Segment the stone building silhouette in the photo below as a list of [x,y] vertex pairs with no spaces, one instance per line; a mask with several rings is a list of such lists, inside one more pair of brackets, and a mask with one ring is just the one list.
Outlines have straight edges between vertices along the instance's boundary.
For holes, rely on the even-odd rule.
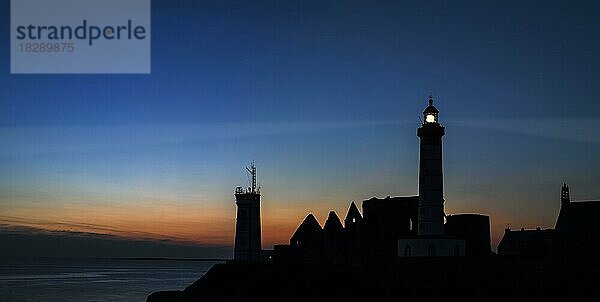
[[551,260],[567,262],[600,263],[600,201],[581,201],[575,202],[571,201],[569,187],[565,182],[561,188],[561,207],[554,229],[545,229],[537,228],[533,230],[512,230],[506,227],[504,235],[498,247],[498,254],[513,257],[523,260]]

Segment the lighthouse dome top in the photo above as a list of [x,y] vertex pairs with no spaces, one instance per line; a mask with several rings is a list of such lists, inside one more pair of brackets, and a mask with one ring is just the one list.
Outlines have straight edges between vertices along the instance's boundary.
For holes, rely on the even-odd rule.
[[429,106],[425,109],[423,113],[424,119],[424,124],[438,124],[439,111],[438,110],[433,104],[433,100],[430,96],[429,102]]
[[431,113],[439,113],[439,111],[433,104],[433,99],[431,96],[429,99],[429,106],[425,108],[424,112],[423,112],[424,114]]

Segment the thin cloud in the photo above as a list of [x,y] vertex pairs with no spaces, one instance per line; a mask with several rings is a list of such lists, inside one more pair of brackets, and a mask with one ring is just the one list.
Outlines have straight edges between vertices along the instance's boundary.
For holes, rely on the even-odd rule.
[[104,126],[92,127],[0,127],[0,137],[5,143],[0,146],[0,158],[45,154],[80,152],[170,144],[178,144],[208,140],[231,139],[265,136],[293,134],[356,128],[379,127],[414,122],[406,120],[383,120],[379,121],[331,121],[309,122],[277,122],[255,123],[222,123],[179,125]]
[[447,122],[450,124],[455,124],[461,126],[486,129],[504,132],[551,139],[580,142],[594,144],[600,144],[600,119],[578,118],[505,118],[503,119],[485,119],[451,120]]
[[59,257],[63,258],[82,257],[86,258],[111,257],[162,257],[185,258],[229,258],[231,253],[231,247],[224,245],[209,245],[190,242],[182,242],[163,239],[134,239],[112,234],[103,234],[79,231],[55,231],[29,226],[16,226],[0,222],[0,239],[3,244],[3,249],[0,249],[0,258],[4,259],[28,257]]
[[[198,243],[185,238],[181,238],[179,237],[140,231],[125,231],[110,226],[66,221],[59,221],[59,222],[40,219],[23,218],[19,217],[0,215],[0,223],[5,226],[22,227],[31,229],[42,230],[50,232],[65,232],[74,233],[97,234],[104,234],[117,236],[121,238],[140,240],[163,240],[188,244],[196,244]],[[86,232],[78,231],[74,231],[71,229],[84,230]]]

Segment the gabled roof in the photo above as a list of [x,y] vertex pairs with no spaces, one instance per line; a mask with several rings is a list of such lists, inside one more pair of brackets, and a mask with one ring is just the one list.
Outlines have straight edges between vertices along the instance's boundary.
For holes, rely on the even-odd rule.
[[362,216],[354,202],[352,202],[348,210],[345,220],[345,224],[347,224],[353,222],[353,219],[355,219],[355,221],[358,221],[362,219]]
[[325,223],[323,230],[326,232],[333,232],[342,231],[343,227],[341,222],[338,216],[335,211],[330,211],[328,217],[328,218]]
[[578,233],[582,234],[591,233],[600,233],[600,201],[584,201],[580,202],[571,202],[564,204],[561,208],[556,225],[556,231],[563,233]]
[[320,225],[312,213],[307,215],[307,216],[297,229],[291,239],[294,240],[294,239],[309,236],[320,233],[322,229]]

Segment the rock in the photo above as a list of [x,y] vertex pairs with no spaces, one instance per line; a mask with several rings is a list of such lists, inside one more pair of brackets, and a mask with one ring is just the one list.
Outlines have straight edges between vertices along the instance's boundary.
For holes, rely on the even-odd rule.
[[186,301],[185,298],[184,293],[181,291],[160,291],[151,294],[147,297],[146,301],[149,302],[181,302]]

